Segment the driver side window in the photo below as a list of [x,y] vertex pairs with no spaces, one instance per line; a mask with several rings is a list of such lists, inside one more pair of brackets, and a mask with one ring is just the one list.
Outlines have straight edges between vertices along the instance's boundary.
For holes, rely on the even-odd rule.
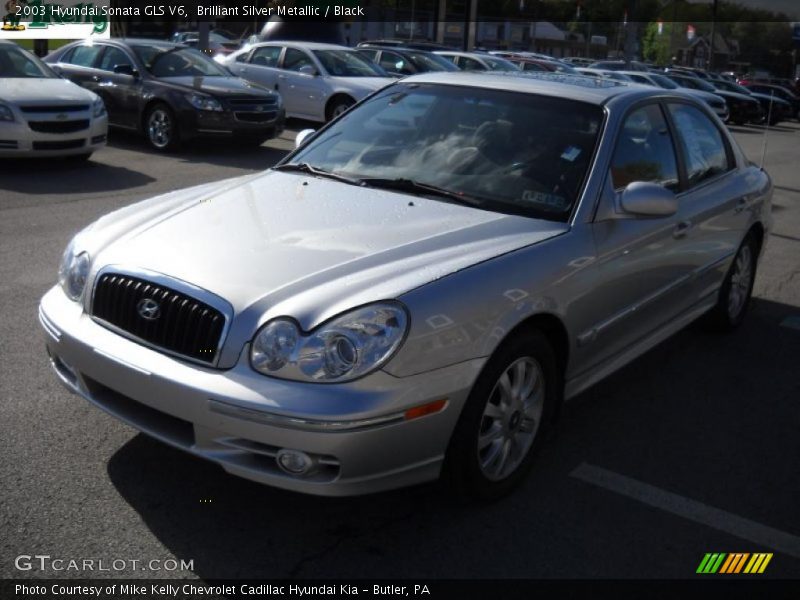
[[620,130],[612,160],[611,171],[613,186],[616,190],[624,188],[630,183],[636,181],[656,183],[676,192],[679,187],[679,181],[675,149],[670,131],[659,104],[651,104],[635,110],[627,116]]
[[283,61],[283,69],[294,71],[300,71],[300,69],[307,66],[314,67],[314,65],[310,57],[303,51],[293,48],[287,48]]
[[101,70],[112,72],[117,65],[132,65],[131,59],[122,51],[114,47],[106,47],[105,52],[104,52],[100,63],[98,67]]

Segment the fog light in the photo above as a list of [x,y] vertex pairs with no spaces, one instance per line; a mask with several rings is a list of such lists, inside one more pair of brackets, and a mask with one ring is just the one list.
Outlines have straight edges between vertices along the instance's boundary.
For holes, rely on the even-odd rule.
[[276,459],[278,466],[285,472],[291,475],[305,475],[311,472],[315,465],[315,461],[311,457],[305,453],[297,450],[281,449],[278,453]]

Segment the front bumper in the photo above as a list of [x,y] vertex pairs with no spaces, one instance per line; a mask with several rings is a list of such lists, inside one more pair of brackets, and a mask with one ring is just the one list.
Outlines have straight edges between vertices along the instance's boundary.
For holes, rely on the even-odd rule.
[[213,111],[202,111],[188,108],[179,112],[181,136],[185,139],[206,137],[267,139],[279,136],[284,131],[285,113],[283,107],[274,114],[261,114],[250,111],[235,111],[227,109],[219,112]]
[[[0,122],[0,157],[49,157],[72,156],[92,153],[106,146],[108,127],[107,116],[92,118],[88,114],[69,116],[74,119],[83,119],[89,121],[89,126],[78,131],[67,133],[47,133],[34,131],[25,119],[20,118],[14,122]],[[50,115],[41,115],[35,120],[46,120]]]
[[[483,358],[408,378],[396,378],[382,371],[348,384],[310,384],[277,380],[255,373],[248,364],[246,347],[234,369],[220,370],[193,365],[135,343],[97,324],[78,304],[70,301],[57,286],[44,295],[39,308],[39,319],[46,333],[47,350],[59,379],[68,388],[119,419],[160,440],[221,465],[227,472],[269,485],[311,494],[334,496],[365,494],[420,483],[438,478],[449,440],[467,395],[483,363]],[[312,457],[318,468],[306,476],[290,475],[279,468],[275,457],[280,449],[299,450]],[[403,419],[404,410],[444,398],[448,399],[443,411],[411,420]]]

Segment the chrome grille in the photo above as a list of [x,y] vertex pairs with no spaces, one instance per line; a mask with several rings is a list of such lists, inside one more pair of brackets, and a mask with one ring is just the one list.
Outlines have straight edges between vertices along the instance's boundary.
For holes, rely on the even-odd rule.
[[60,121],[29,121],[28,124],[31,130],[43,133],[71,133],[88,129],[90,122],[87,118],[82,120]]
[[73,105],[25,105],[20,107],[23,112],[30,113],[60,113],[75,112],[88,111],[90,107],[88,104],[77,104]]
[[273,96],[236,96],[226,98],[225,101],[228,107],[233,110],[245,111],[274,110],[277,104],[277,97]]
[[[104,273],[99,276],[95,286],[92,307],[92,315],[103,323],[118,331],[146,344],[168,352],[210,364],[215,362],[225,323],[225,317],[219,310],[180,291],[136,277],[113,273]],[[140,309],[146,300],[152,300],[158,307],[155,316],[144,317]]]

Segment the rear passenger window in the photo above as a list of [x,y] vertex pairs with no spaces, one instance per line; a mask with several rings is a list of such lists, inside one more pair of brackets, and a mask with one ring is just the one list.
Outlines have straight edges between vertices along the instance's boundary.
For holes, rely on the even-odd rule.
[[614,189],[625,188],[631,182],[638,181],[658,183],[671,190],[678,190],[679,182],[675,150],[669,128],[659,105],[651,104],[635,110],[626,117],[618,138],[612,162],[611,172]]
[[277,46],[268,46],[266,47],[259,47],[254,51],[250,60],[250,63],[255,65],[269,67],[277,67],[279,57],[283,47]]
[[708,117],[695,107],[684,104],[670,104],[669,109],[676,126],[685,157],[688,182],[690,187],[710,178],[729,171],[732,167],[727,147],[720,131]]
[[101,51],[102,51],[104,46],[96,45],[77,46],[65,62],[78,66],[87,67],[92,67]]

